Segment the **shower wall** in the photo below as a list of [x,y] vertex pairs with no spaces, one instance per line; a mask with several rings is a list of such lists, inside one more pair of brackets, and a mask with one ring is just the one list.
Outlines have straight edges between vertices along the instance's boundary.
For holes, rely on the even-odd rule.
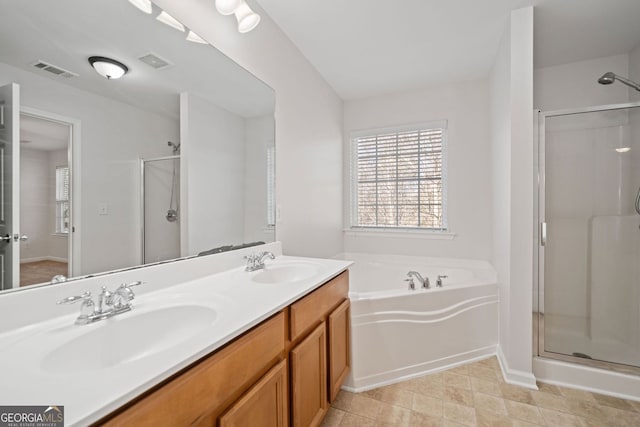
[[[145,233],[144,246],[144,264],[151,263],[180,257],[180,228],[181,212],[177,203],[179,199],[180,177],[180,164],[179,159],[168,159],[170,160],[145,161],[144,194],[144,229]],[[166,217],[170,205],[172,187],[174,192],[172,208],[178,210],[178,219],[172,222],[168,221]]]

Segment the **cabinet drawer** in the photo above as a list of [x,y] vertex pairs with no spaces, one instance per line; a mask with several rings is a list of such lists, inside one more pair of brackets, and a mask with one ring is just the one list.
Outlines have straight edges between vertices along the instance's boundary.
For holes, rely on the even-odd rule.
[[345,271],[305,297],[291,305],[290,310],[290,327],[291,341],[294,341],[320,322],[329,312],[340,304],[348,295],[348,271]]
[[111,426],[172,426],[196,424],[222,411],[231,401],[236,399],[267,370],[277,358],[283,354],[285,347],[285,314],[281,312],[163,386],[137,402],[103,424]]

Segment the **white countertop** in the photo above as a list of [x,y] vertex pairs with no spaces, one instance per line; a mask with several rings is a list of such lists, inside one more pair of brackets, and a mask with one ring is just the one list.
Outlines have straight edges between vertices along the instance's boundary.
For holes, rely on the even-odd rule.
[[[308,262],[318,265],[318,270],[311,278],[285,283],[258,283],[250,279],[255,273],[246,273],[242,266],[150,292],[142,293],[132,301],[133,310],[90,325],[74,325],[77,312],[20,327],[0,334],[0,405],[64,405],[66,425],[86,425],[98,420],[182,369],[227,343],[305,295],[349,267],[351,261],[278,256],[275,261],[266,260],[266,264],[276,266],[282,263]],[[180,334],[180,345],[173,345],[177,336],[169,334],[165,339],[163,329],[155,330],[153,322],[145,322],[141,338],[158,337],[167,341],[162,349],[151,354],[108,367],[99,369],[87,367],[86,358],[93,353],[107,358],[119,349],[112,344],[103,348],[79,349],[75,358],[66,369],[50,369],[44,361],[56,347],[103,327],[124,321],[128,318],[172,306],[202,306],[214,309],[217,316],[205,328],[193,333]]]

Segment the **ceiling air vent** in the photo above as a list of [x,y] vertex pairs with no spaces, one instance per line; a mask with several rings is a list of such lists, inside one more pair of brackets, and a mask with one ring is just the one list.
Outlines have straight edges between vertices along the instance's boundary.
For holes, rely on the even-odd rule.
[[58,76],[66,78],[77,77],[80,75],[64,69],[60,67],[53,65],[44,61],[40,60],[32,64],[32,66],[41,70],[49,72]]
[[157,70],[162,70],[171,67],[173,64],[169,61],[152,52],[149,52],[139,57],[138,59],[148,65]]

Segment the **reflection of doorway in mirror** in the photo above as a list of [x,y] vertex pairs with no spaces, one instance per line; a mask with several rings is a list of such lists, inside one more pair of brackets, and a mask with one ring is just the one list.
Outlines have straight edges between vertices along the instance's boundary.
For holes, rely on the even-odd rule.
[[71,124],[54,119],[52,115],[43,112],[35,113],[22,112],[20,119],[20,221],[23,240],[20,244],[20,286],[24,286],[51,281],[54,276],[69,276],[71,245],[70,234],[72,230],[71,219],[71,165],[69,161],[71,141]]

